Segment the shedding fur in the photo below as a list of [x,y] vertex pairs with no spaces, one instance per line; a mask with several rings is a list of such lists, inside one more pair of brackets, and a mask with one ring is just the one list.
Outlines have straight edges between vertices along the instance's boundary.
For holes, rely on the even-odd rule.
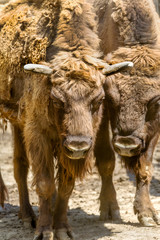
[[159,39],[159,35],[158,16],[155,10],[155,8],[152,0],[144,0],[140,2],[137,0],[133,1],[125,0],[126,1],[120,0],[104,0],[100,1],[95,1],[95,7],[99,20],[99,24],[98,28],[99,34],[101,41],[101,47],[104,53],[107,54],[111,52],[121,46],[130,46],[142,44],[148,44],[155,45]]

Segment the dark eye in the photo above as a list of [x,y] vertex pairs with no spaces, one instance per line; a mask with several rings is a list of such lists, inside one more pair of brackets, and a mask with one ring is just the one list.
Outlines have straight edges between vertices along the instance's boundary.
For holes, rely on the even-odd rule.
[[102,99],[92,101],[91,106],[91,110],[92,114],[96,112],[96,110],[97,112],[99,108],[103,102],[103,99],[104,101],[105,97],[100,98]]
[[147,107],[146,120],[147,121],[156,120],[154,119],[158,116],[157,115],[160,111],[160,96],[158,96],[154,98],[148,103]]
[[56,108],[63,108],[64,106],[64,102],[62,101],[58,98],[52,93],[51,92],[50,98],[51,96],[52,102]]

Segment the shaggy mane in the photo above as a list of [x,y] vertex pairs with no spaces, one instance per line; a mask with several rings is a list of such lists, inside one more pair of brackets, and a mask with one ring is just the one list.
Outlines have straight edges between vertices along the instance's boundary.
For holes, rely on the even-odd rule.
[[33,1],[18,0],[12,1],[0,12],[0,45],[3,46],[0,50],[0,68],[2,71],[3,79],[0,85],[0,96],[4,99],[10,100],[10,93],[13,81],[14,81],[13,77],[8,77],[9,72],[11,76],[23,71],[23,65],[30,63],[50,62],[55,71],[59,71],[62,67],[64,71],[65,65],[69,69],[76,70],[78,66],[81,70],[85,68],[85,61],[87,68],[89,68],[88,64],[96,68],[103,68],[101,61],[96,59],[102,55],[98,52],[99,46],[99,39],[96,30],[95,14],[90,9],[91,5],[82,0],[73,1],[71,0],[49,0]]

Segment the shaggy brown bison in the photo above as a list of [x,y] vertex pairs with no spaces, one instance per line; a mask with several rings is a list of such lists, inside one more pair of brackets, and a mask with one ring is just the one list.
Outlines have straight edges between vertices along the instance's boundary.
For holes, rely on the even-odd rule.
[[[17,0],[9,3],[0,14],[0,77],[0,107],[1,117],[10,120],[13,126],[14,142],[14,174],[18,185],[20,202],[20,213],[23,221],[35,225],[35,216],[29,201],[27,186],[27,176],[29,164],[31,164],[34,176],[33,183],[36,187],[40,202],[39,217],[35,235],[35,239],[53,240],[52,226],[55,230],[55,237],[59,240],[73,239],[67,220],[68,201],[74,186],[75,179],[84,177],[85,173],[90,170],[95,140],[102,114],[102,104],[104,97],[102,69],[105,69],[105,74],[120,70],[119,65],[111,68],[100,59],[99,46],[99,39],[97,35],[95,18],[90,5],[83,0],[31,0],[27,1]],[[58,182],[58,191],[56,192],[55,178]],[[54,207],[52,199],[56,196]],[[121,67],[128,66],[125,62]],[[57,166],[59,172],[55,172]]]
[[[119,218],[118,203],[117,205],[116,195],[112,181],[112,175],[114,168],[114,153],[109,141],[108,122],[110,120],[113,135],[112,142],[114,149],[119,155],[125,163],[126,167],[134,171],[136,178],[136,191],[134,203],[134,212],[137,214],[139,222],[145,226],[153,226],[155,223],[160,224],[159,218],[150,200],[149,191],[149,187],[152,176],[152,160],[153,152],[159,136],[160,118],[160,55],[159,34],[157,24],[157,15],[152,0],[133,1],[127,0],[101,0],[95,2],[95,6],[99,20],[99,35],[101,39],[101,48],[106,55],[106,59],[110,62],[114,62],[126,60],[134,63],[133,69],[124,71],[108,78],[105,83],[105,90],[106,96],[104,114],[103,120],[98,134],[96,150],[97,164],[100,170],[103,181],[101,195],[101,219],[107,219],[110,217],[114,218]],[[111,57],[110,52],[112,52],[112,60]]]

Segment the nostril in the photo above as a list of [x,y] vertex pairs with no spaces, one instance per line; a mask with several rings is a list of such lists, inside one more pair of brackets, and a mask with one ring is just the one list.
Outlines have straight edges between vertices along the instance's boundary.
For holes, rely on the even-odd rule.
[[136,155],[140,153],[141,149],[141,145],[137,145],[137,147],[135,148],[131,148],[130,151],[131,156],[132,155]]

